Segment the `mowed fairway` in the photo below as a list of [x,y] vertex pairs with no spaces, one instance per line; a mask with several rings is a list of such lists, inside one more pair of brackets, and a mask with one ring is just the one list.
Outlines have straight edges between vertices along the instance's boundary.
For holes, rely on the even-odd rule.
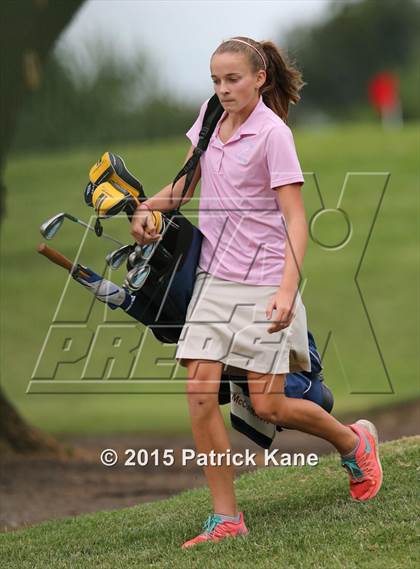
[[[8,189],[6,217],[2,227],[1,254],[2,323],[1,338],[1,373],[6,391],[31,422],[54,432],[181,431],[189,429],[183,382],[185,370],[174,369],[174,346],[163,346],[148,337],[141,358],[135,363],[135,382],[123,382],[144,337],[144,328],[119,311],[105,311],[101,303],[92,303],[90,295],[67,277],[66,273],[37,254],[34,248],[42,240],[38,228],[42,221],[59,211],[68,211],[87,220],[93,211],[84,205],[83,194],[90,167],[107,148],[91,149],[11,158],[5,175]],[[361,410],[413,397],[418,393],[417,281],[418,249],[416,234],[418,211],[418,125],[410,125],[399,131],[384,131],[378,126],[333,127],[320,131],[295,130],[295,140],[305,177],[304,194],[311,234],[304,270],[305,282],[303,293],[309,325],[324,353],[325,376],[336,397],[335,412]],[[155,144],[133,146],[115,145],[108,149],[123,156],[130,170],[140,178],[149,196],[168,183],[178,170],[189,147],[183,138]],[[63,329],[77,329],[77,341],[67,355],[62,351],[63,341],[49,344],[31,385],[30,394],[26,392],[54,315]],[[104,258],[112,245],[89,234],[80,261],[101,273],[105,268]],[[80,227],[67,222],[51,245],[74,259],[84,234]],[[118,324],[123,342],[133,347],[113,365],[107,362],[111,346],[108,330]],[[127,220],[112,220],[104,222],[105,230],[125,241],[130,241]],[[96,329],[107,322],[91,351],[89,362],[83,357]],[[195,221],[198,202],[191,201],[186,209]],[[55,362],[67,358],[80,361],[59,365],[54,376]],[[116,282],[122,283],[124,269],[112,274]],[[346,190],[340,204],[340,211],[335,210],[344,185]],[[316,215],[321,208],[320,194],[326,212]],[[56,378],[40,382],[39,378],[52,376]],[[66,284],[60,309],[56,310]],[[86,379],[75,383],[80,378],[83,371]]]
[[257,471],[240,476],[235,484],[239,502],[245,513],[249,534],[246,538],[226,539],[219,543],[202,544],[187,550],[181,550],[180,544],[195,535],[211,509],[207,489],[197,489],[182,493],[172,498],[110,512],[102,512],[43,523],[31,528],[0,534],[0,545],[2,549],[1,567],[5,569],[116,569],[152,567],[158,569],[194,569],[201,566],[211,569],[239,568],[272,569],[305,569],[314,567],[321,569],[413,569],[419,566],[416,507],[416,465],[418,461],[420,437],[411,437],[381,444],[381,453],[386,474],[383,487],[375,499],[366,503],[357,503],[349,498],[347,480],[335,456],[322,457],[319,466],[261,468]]

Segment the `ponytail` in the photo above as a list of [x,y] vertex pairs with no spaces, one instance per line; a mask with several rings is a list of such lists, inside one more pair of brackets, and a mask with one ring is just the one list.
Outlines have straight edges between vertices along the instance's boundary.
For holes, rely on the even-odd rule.
[[300,71],[290,63],[272,41],[262,41],[261,46],[266,56],[267,62],[267,78],[265,83],[260,90],[264,103],[287,123],[289,103],[296,104],[300,99],[299,92],[305,84]]

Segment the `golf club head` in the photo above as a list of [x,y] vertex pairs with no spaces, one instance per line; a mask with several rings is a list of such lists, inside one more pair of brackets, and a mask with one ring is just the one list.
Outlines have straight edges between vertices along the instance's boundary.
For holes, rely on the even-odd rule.
[[132,269],[137,265],[140,263],[144,264],[144,260],[142,256],[142,246],[138,245],[137,245],[135,246],[134,246],[132,251],[129,255],[127,259],[127,271],[131,270]]
[[116,270],[126,261],[129,256],[133,251],[133,245],[125,245],[121,247],[110,253],[106,257],[106,261],[112,270]]
[[145,283],[147,278],[150,274],[151,268],[149,265],[143,264],[135,267],[128,272],[125,280],[125,284],[130,291],[135,292],[141,289]]
[[136,264],[137,260],[140,260],[140,258],[135,251],[132,251],[128,257],[128,264],[132,267],[134,267]]
[[42,236],[47,240],[51,240],[56,234],[59,230],[63,223],[65,215],[64,213],[60,213],[45,221],[40,227],[40,231]]
[[159,244],[159,242],[152,242],[141,247],[140,257],[144,259],[144,260],[148,260],[151,258]]

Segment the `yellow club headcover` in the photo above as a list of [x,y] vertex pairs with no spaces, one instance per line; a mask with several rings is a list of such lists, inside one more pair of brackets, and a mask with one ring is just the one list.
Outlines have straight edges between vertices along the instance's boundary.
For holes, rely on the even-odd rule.
[[114,183],[110,182],[106,182],[99,184],[92,194],[92,204],[99,218],[105,218],[110,217],[119,213],[131,202],[133,201],[133,196],[128,192]]
[[91,183],[97,186],[105,182],[110,182],[125,190],[136,198],[145,197],[142,185],[137,178],[130,173],[121,157],[109,152],[105,152],[102,156],[91,168],[89,172],[89,179]]

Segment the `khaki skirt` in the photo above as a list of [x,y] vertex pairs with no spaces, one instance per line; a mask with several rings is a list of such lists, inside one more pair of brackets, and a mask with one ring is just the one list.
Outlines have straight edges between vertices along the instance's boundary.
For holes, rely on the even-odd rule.
[[[266,331],[271,326],[265,315],[267,305],[279,287],[239,283],[219,278],[204,271],[198,265],[193,293],[187,312],[186,320],[178,342],[175,356],[180,365],[186,366],[186,359],[212,360],[224,363],[224,371],[245,375],[247,370],[267,374],[280,374],[311,369],[307,334],[306,311],[300,296],[296,299],[295,315],[290,325],[281,331],[270,334]],[[275,320],[276,310],[271,317]]]

